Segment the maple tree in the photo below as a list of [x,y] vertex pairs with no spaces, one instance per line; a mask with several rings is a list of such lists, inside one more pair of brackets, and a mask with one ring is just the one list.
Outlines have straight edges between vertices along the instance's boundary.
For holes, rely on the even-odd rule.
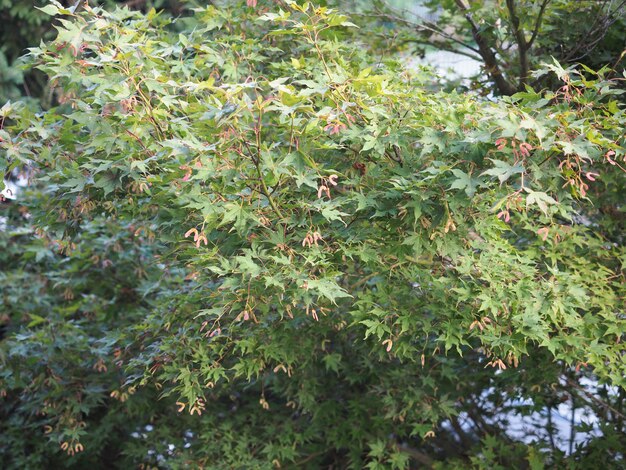
[[[305,467],[398,468],[420,465],[442,468],[576,465],[623,460],[624,316],[623,190],[625,165],[623,83],[608,68],[597,71],[548,63],[536,74],[551,74],[560,85],[553,91],[528,89],[493,102],[474,95],[432,91],[428,71],[409,72],[392,57],[380,62],[351,40],[356,26],[341,12],[307,3],[281,2],[281,8],[248,2],[228,9],[205,6],[176,21],[159,14],[86,7],[72,11],[53,1],[44,11],[58,18],[57,39],[29,50],[29,63],[46,74],[59,92],[59,105],[41,113],[22,103],[7,103],[0,111],[3,170],[28,163],[38,175],[2,232],[2,304],[9,326],[1,345],[0,400],[2,461],[5,468],[111,466],[239,468]],[[566,399],[603,417],[604,427],[567,455],[550,442],[550,432],[530,444],[506,436],[502,410],[523,408],[516,400],[526,399],[531,410],[550,410]],[[472,433],[458,421],[462,415],[474,426]]]

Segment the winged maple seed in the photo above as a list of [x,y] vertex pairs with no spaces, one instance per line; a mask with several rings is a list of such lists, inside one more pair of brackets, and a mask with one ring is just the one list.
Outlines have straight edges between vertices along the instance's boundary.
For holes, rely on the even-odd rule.
[[329,199],[331,198],[329,188],[325,185],[321,185],[318,189],[317,195],[318,199],[322,197],[323,194],[326,194]]
[[75,454],[83,451],[85,446],[81,445],[83,444],[77,443],[73,445],[70,443],[66,441],[61,444],[61,449],[67,452],[68,455],[75,455]]
[[537,230],[537,234],[541,237],[543,241],[546,241],[548,237],[549,232],[549,228],[547,227],[543,227]]
[[501,139],[497,139],[495,142],[496,145],[498,150],[501,150],[505,148],[507,144],[507,140],[503,138],[499,138]]
[[496,359],[498,360],[494,360],[487,363],[485,367],[489,366],[493,367],[497,367],[501,370],[505,370],[508,368],[507,367],[504,362],[500,359]]
[[214,337],[220,334],[221,334],[221,328],[218,328],[210,332],[209,337]]
[[470,331],[477,327],[482,331],[487,327],[487,325],[492,323],[491,319],[488,318],[488,317],[484,317],[479,320],[476,320],[471,323],[469,329]]
[[318,246],[318,241],[322,241],[323,239],[322,235],[317,231],[312,233],[309,232],[305,237],[302,242],[302,247],[306,246],[310,247],[313,245]]
[[287,373],[287,369],[286,368],[283,364],[278,364],[273,370],[274,373],[276,373],[280,370],[281,370],[286,373]]
[[532,146],[529,144],[524,142],[519,145],[520,152],[523,156],[528,157],[530,154],[530,150],[532,150]]
[[244,310],[240,313],[239,313],[235,319],[235,321],[249,321],[251,318],[256,324],[257,322],[256,317],[252,311],[246,310]]
[[616,154],[616,152],[612,150],[609,150],[605,155],[606,160],[612,165],[616,165],[616,163],[613,159],[612,156],[613,158]]
[[324,178],[318,189],[317,194],[318,199],[321,198],[325,194],[330,200],[331,198],[330,189],[331,185],[333,187],[337,186],[337,182],[338,176],[336,175],[330,175],[324,182]]
[[586,362],[578,362],[575,369],[577,373],[578,372],[579,372],[581,368],[588,367],[588,363]]
[[98,371],[99,372],[105,372],[107,371],[107,367],[102,358],[101,358],[94,364],[93,369]]
[[330,131],[329,134],[332,135],[340,133],[343,130],[347,128],[346,124],[343,123],[339,121],[334,121],[336,122],[330,123],[324,127],[324,131]]
[[504,219],[504,221],[508,223],[510,220],[510,214],[508,210],[503,210],[497,214],[497,218],[500,219]]
[[186,182],[187,180],[188,182],[192,175],[192,168],[186,165],[183,165],[178,168],[185,171],[185,175],[183,176],[182,181]]
[[[521,156],[526,157],[530,156],[530,151],[534,148],[529,143],[523,142],[519,142],[514,139],[512,139],[510,143],[515,157]],[[495,141],[496,148],[499,150],[503,150],[507,146],[508,142],[506,138],[500,138]]]
[[507,363],[515,368],[517,368],[519,365],[519,360],[514,354],[510,353],[507,357]]
[[204,411],[206,406],[204,400],[200,398],[198,398],[194,404],[190,408],[190,415],[194,415],[192,414],[196,413],[199,415],[201,415],[203,411]]
[[205,246],[208,245],[208,240],[204,232],[205,231],[198,232],[197,228],[192,228],[185,233],[184,237],[187,238],[191,235],[193,234],[196,247],[199,248],[201,243],[204,243]]
[[450,231],[454,232],[457,228],[452,218],[450,217],[449,217],[446,224],[444,228],[444,233],[448,233]]

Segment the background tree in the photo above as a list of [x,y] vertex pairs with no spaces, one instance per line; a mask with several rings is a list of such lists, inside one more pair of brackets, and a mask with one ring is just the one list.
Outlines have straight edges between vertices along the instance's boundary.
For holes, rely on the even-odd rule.
[[383,21],[381,49],[400,47],[407,44],[415,46],[415,53],[422,54],[427,50],[437,49],[449,51],[469,57],[482,64],[482,73],[477,79],[481,87],[501,95],[510,95],[524,90],[526,85],[541,86],[556,86],[557,82],[550,83],[532,76],[531,71],[541,63],[553,57],[563,64],[582,63],[594,69],[609,65],[618,72],[624,70],[623,58],[624,46],[623,38],[626,34],[626,1],[521,0],[448,0],[444,1],[425,1],[421,4],[428,9],[428,15],[422,15],[396,7],[385,1],[357,2],[365,17]]
[[[114,466],[238,468],[303,467],[316,468],[499,467],[622,465],[624,441],[624,217],[618,204],[624,189],[624,115],[619,81],[607,70],[582,72],[552,62],[541,71],[562,84],[555,90],[530,90],[490,103],[476,95],[428,91],[429,73],[405,71],[397,61],[367,54],[347,16],[311,4],[241,2],[224,9],[209,5],[175,21],[154,11],[105,10],[88,7],[75,12],[53,2],[45,11],[61,19],[57,38],[30,51],[29,60],[61,90],[58,105],[41,114],[20,103],[4,105],[1,112],[2,170],[30,161],[38,175],[30,193],[10,209],[0,243],[3,321],[7,324],[1,345],[0,402],[3,468]],[[565,403],[597,419],[593,434],[574,429],[564,445],[550,412]],[[511,412],[544,415],[547,422],[535,426],[536,436],[510,434]]]

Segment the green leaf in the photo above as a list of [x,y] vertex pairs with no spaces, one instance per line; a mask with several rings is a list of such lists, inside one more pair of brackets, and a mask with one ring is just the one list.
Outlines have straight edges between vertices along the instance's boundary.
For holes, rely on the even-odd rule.
[[49,4],[43,7],[38,7],[36,6],[34,7],[50,16],[56,16],[59,12],[59,8],[53,4]]
[[512,175],[517,174],[523,174],[525,171],[524,167],[518,164],[516,165],[511,165],[508,163],[500,160],[490,159],[495,165],[495,167],[491,169],[484,171],[481,175],[493,176],[497,177],[501,184],[507,181]]
[[450,187],[450,189],[458,189],[465,190],[465,192],[470,198],[473,197],[479,184],[481,180],[470,177],[472,176],[458,169],[453,169],[452,172],[456,178]]
[[554,205],[559,204],[553,198],[544,192],[540,192],[530,191],[526,198],[526,207],[536,204],[544,214],[548,215],[548,205]]
[[321,296],[336,304],[336,299],[343,298],[352,298],[352,295],[349,294],[333,280],[329,279],[309,279],[307,282],[307,290],[311,290],[316,291]]

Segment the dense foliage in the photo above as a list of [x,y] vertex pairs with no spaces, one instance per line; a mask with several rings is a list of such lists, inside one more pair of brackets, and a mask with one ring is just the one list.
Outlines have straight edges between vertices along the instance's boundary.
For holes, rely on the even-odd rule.
[[[410,466],[513,468],[556,466],[623,465],[625,358],[623,199],[625,162],[623,80],[608,70],[564,68],[552,61],[539,72],[560,83],[556,91],[526,90],[493,103],[474,95],[425,91],[428,72],[410,73],[394,60],[368,56],[350,19],[335,11],[307,4],[246,1],[230,8],[204,7],[174,21],[159,13],[91,8],[72,10],[54,2],[43,10],[57,17],[57,38],[30,50],[28,59],[59,91],[59,105],[41,114],[20,103],[9,103],[0,110],[2,170],[29,163],[37,174],[32,188],[11,211],[0,239],[2,320],[7,328],[0,347],[0,459],[3,468],[119,467],[164,468],[406,468]],[[595,414],[603,423],[567,455],[554,443],[554,428],[525,442],[509,437],[500,411],[548,412],[566,400]]]
[[[50,40],[54,38],[56,32],[48,14],[42,9],[48,4],[48,0],[0,0],[0,56],[0,105],[7,100],[15,100],[21,97],[27,97],[38,100],[46,108],[56,101],[54,88],[50,87],[44,75],[31,68],[24,71],[20,57],[27,52],[27,47],[39,44],[40,40]],[[91,0],[63,0],[58,4],[72,10],[81,9],[84,4],[97,5],[112,8],[116,4],[120,4],[128,8],[147,10],[154,8],[161,9],[175,15],[180,15],[185,8],[193,5],[192,0],[103,0],[99,1]]]

